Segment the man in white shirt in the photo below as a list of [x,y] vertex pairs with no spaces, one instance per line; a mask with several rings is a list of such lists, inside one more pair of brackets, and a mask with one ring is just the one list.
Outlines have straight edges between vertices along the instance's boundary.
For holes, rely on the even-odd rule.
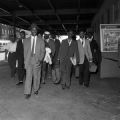
[[32,82],[32,77],[33,79],[33,84],[34,94],[37,95],[38,93],[39,88],[40,86],[40,82],[41,68],[41,64],[44,57],[45,51],[45,47],[44,42],[41,38],[37,36],[37,30],[38,28],[36,24],[32,24],[31,27],[31,36],[29,38],[25,39],[24,46],[24,61],[26,72],[25,91],[24,89],[25,98],[27,99],[31,96]]

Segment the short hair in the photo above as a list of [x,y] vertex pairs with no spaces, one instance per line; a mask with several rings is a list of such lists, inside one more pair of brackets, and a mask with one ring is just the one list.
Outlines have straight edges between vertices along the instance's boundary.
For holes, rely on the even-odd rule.
[[57,36],[53,33],[52,32],[51,36],[54,40],[56,37]]
[[94,35],[90,32],[89,32],[85,34],[89,37],[87,38],[90,38]]
[[30,31],[32,28],[36,28],[38,31],[39,28],[36,23],[32,23],[30,27]]
[[25,35],[25,31],[24,31],[19,32]]
[[71,29],[66,32],[68,33],[72,32],[73,34],[73,29],[72,31]]

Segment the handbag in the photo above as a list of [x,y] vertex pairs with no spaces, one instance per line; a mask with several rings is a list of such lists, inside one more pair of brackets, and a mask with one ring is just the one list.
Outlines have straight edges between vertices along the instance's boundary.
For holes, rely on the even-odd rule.
[[96,64],[92,62],[93,63],[90,63],[89,67],[89,71],[94,73],[95,72],[97,71],[97,65]]

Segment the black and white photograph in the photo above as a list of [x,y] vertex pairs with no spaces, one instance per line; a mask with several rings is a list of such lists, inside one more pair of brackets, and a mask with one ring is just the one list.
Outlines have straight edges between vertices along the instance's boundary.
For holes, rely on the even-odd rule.
[[0,120],[120,120],[120,0],[0,0]]

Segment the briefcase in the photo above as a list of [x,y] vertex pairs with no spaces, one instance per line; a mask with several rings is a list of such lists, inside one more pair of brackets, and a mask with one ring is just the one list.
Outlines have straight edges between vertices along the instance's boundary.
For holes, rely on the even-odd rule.
[[97,71],[97,65],[95,63],[91,63],[89,66],[89,71],[94,73],[95,72]]

